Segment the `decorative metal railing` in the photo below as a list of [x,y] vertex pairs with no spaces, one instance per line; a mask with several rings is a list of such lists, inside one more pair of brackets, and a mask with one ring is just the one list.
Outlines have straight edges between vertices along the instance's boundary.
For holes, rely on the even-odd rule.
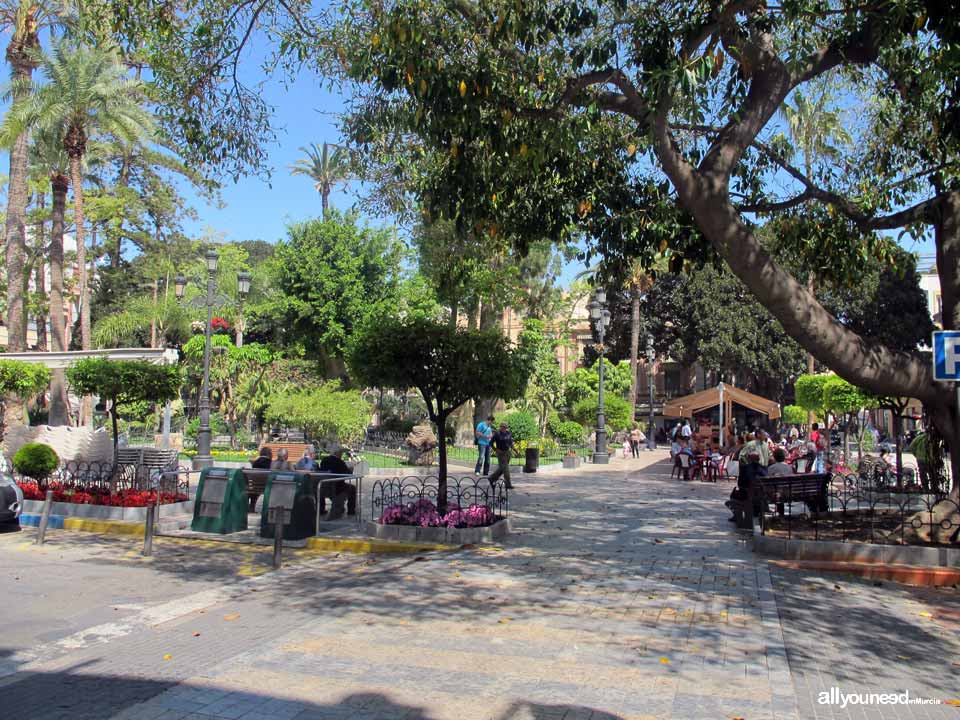
[[[444,504],[439,502],[440,496],[438,476],[407,476],[378,479],[373,485],[371,493],[370,513],[373,520],[380,520],[386,512],[398,512],[405,508],[430,508],[437,509]],[[491,485],[485,478],[469,477],[447,477],[445,497],[445,512],[449,513],[457,509],[466,511],[473,507],[486,508],[494,519],[505,518],[509,511],[509,492],[501,481]]]

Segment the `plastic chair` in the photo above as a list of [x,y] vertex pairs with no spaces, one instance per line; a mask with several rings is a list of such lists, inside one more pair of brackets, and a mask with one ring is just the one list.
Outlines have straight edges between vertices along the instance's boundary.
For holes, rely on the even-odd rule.
[[690,466],[691,456],[686,453],[680,453],[677,457],[679,464],[679,468],[683,475],[683,479],[689,481],[690,479]]

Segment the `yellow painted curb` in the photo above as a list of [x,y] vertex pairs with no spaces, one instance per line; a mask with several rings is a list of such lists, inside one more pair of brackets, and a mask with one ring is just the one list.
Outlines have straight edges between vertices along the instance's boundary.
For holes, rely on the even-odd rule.
[[144,535],[144,525],[131,522],[100,520],[81,518],[64,518],[64,530],[83,531],[109,535],[140,536]]
[[327,552],[368,553],[399,553],[429,551],[452,551],[460,549],[461,546],[441,544],[417,543],[401,542],[371,539],[335,538],[312,537],[307,539],[306,549]]

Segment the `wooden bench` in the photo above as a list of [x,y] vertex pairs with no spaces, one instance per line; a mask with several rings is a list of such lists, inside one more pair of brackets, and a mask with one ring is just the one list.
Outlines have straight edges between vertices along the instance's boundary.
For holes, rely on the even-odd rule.
[[272,471],[267,469],[242,468],[242,472],[246,485],[248,500],[262,495],[265,491],[267,480]]
[[302,457],[305,450],[314,448],[313,444],[309,443],[281,442],[270,442],[260,446],[272,449],[273,459],[276,460],[280,449],[286,449],[288,453],[288,460],[291,464],[295,464]]

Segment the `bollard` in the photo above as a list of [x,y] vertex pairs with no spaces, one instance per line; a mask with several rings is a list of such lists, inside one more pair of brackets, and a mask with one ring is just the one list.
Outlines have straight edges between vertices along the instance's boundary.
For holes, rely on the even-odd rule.
[[282,564],[282,550],[283,528],[284,511],[278,508],[275,514],[275,529],[273,559],[273,569],[280,569]]
[[36,544],[43,544],[45,541],[45,534],[48,524],[52,506],[53,496],[53,490],[47,490],[38,531],[38,536],[36,540]]
[[152,545],[153,541],[156,507],[152,504],[146,507],[144,542],[142,554],[145,557],[150,557],[152,554]]

